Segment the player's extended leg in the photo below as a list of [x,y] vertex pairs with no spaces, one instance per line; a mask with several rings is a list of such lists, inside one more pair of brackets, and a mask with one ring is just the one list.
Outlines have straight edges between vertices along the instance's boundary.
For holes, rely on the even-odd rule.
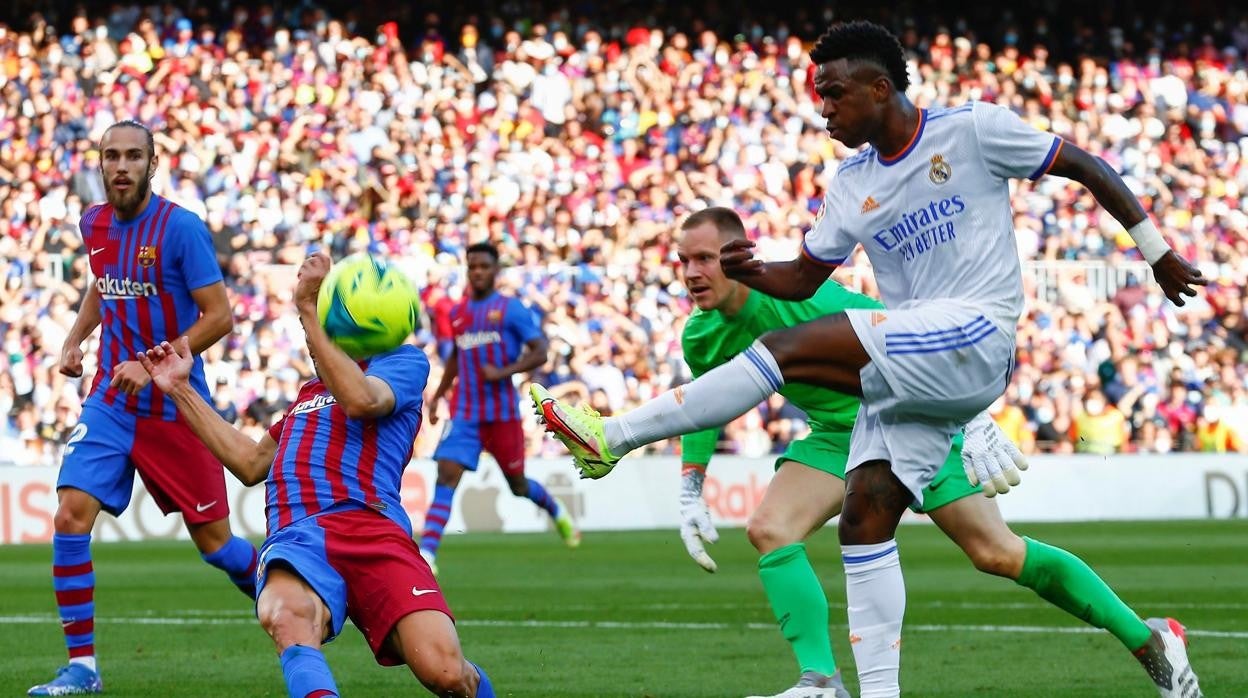
[[481,429],[482,447],[495,458],[507,481],[513,495],[527,498],[549,515],[558,533],[568,546],[574,548],[580,546],[581,536],[570,515],[561,505],[539,482],[525,476],[524,436],[522,424],[519,420],[482,424]]
[[53,556],[53,586],[69,656],[68,664],[60,668],[53,681],[30,688],[28,695],[37,696],[63,695],[69,693],[101,693],[103,687],[96,663],[94,645],[94,595],[95,579],[90,548],[91,532],[102,506],[100,501],[83,490],[63,486],[58,491],[58,507],[54,517]]
[[882,698],[900,695],[899,679],[901,631],[905,607],[905,587],[895,540],[896,527],[913,496],[892,471],[888,462],[876,460],[863,463],[847,472],[845,503],[839,523],[839,533],[846,576],[847,606],[851,643],[858,671],[861,698]]
[[205,562],[225,572],[232,583],[251,599],[255,599],[255,576],[258,554],[254,545],[247,540],[232,533],[228,519],[224,519],[203,523],[186,523],[187,530]]
[[290,698],[331,698],[339,695],[337,687],[321,649],[322,642],[330,634],[331,614],[324,602],[300,576],[283,566],[273,565],[267,571],[264,587],[257,601],[257,616],[262,626],[273,640],[279,656]]
[[785,639],[790,643],[799,665],[799,682],[795,687],[777,695],[786,698],[829,695],[833,698],[848,698],[836,665],[828,632],[829,617],[827,597],[806,553],[804,539],[840,512],[845,492],[844,480],[832,474],[794,461],[781,463],[769,485],[762,501],[747,523],[747,537],[760,554],[759,574],[765,593]]
[[1109,631],[1142,663],[1163,696],[1194,696],[1199,694],[1196,677],[1187,659],[1181,627],[1176,631],[1166,619],[1150,625],[1143,620],[1082,560],[1066,550],[1016,535],[1004,521],[996,502],[983,496],[968,496],[929,512],[930,517],[967,555],[978,570],[1011,579],[1037,593],[1040,597],[1084,622]]
[[495,694],[488,678],[484,671],[464,658],[453,621],[446,614],[433,610],[411,612],[398,621],[387,640],[392,652],[403,659],[412,672],[427,689],[438,696],[461,698],[493,698]]
[[606,473],[625,453],[649,443],[725,424],[751,409],[789,381],[806,383],[861,396],[860,371],[870,360],[845,313],[837,313],[765,335],[740,354],[689,383],[666,392],[626,414],[605,419],[557,401],[538,385],[530,390],[536,408],[549,430],[557,436],[581,463],[588,463],[597,477]]

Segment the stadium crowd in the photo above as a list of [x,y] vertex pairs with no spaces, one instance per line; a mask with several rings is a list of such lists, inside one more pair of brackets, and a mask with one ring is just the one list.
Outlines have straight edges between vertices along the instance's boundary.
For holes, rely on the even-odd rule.
[[[606,412],[622,410],[687,378],[678,337],[691,305],[679,281],[672,233],[682,216],[707,204],[739,210],[766,257],[792,258],[821,202],[824,184],[848,152],[828,139],[810,92],[811,66],[805,51],[824,21],[798,28],[744,23],[741,34],[718,34],[694,24],[677,31],[662,24],[605,24],[558,11],[535,18],[428,15],[413,39],[395,23],[356,27],[308,4],[286,16],[263,4],[236,4],[222,17],[158,6],[115,4],[106,16],[69,15],[55,27],[36,16],[20,31],[0,25],[0,236],[0,414],[0,461],[54,465],[89,384],[57,374],[59,354],[88,272],[76,225],[84,208],[105,198],[94,143],[111,122],[136,117],[156,131],[159,166],[153,190],[202,215],[212,232],[235,310],[235,332],[204,356],[219,412],[254,431],[268,425],[312,370],[291,301],[293,269],[312,245],[340,254],[371,247],[396,256],[422,288],[429,319],[421,338],[438,366],[448,347],[449,311],[462,292],[464,246],[487,238],[499,245],[509,266],[501,282],[539,312],[553,348],[539,379]],[[1248,276],[1248,62],[1248,18],[1231,16],[1204,34],[1192,28],[1163,32],[1123,22],[1106,32],[1039,14],[1033,26],[980,29],[961,20],[930,26],[894,21],[911,56],[912,98],[922,107],[991,99],[1108,160],[1138,193],[1171,241],[1212,280],[1206,292],[1180,309],[1163,300],[1124,233],[1087,193],[1056,177],[1016,184],[1016,238],[1025,263],[1029,305],[1020,325],[1018,368],[995,417],[1027,451],[1096,453],[1248,450],[1248,321],[1241,294]],[[724,428],[722,450],[757,455],[775,451],[804,429],[803,415],[777,397]],[[836,278],[873,293],[866,257],[859,254]],[[530,428],[530,453],[554,449]],[[430,454],[436,434],[425,433],[416,455]]]

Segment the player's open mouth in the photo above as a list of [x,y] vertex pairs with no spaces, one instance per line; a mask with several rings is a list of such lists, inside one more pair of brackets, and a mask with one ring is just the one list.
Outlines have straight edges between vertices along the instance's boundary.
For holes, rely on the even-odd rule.
[[120,179],[118,180],[114,180],[113,185],[116,188],[123,189],[127,189],[132,183],[129,179]]

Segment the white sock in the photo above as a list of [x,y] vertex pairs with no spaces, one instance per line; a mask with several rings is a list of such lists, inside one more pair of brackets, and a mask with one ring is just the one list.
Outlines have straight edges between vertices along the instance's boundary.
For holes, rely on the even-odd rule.
[[626,414],[604,420],[604,434],[611,453],[619,457],[636,448],[664,439],[724,425],[760,403],[783,386],[784,379],[774,358],[761,341],[755,341],[751,346],[728,362],[717,367],[689,383],[668,391]]
[[68,659],[70,664],[80,664],[85,666],[93,672],[97,672],[98,674],[96,659],[94,656],[83,656],[81,657],[76,657]]
[[900,695],[899,679],[901,632],[906,601],[904,582],[895,540],[868,545],[841,545],[846,576],[848,617],[851,643],[860,682],[860,698],[894,698]]

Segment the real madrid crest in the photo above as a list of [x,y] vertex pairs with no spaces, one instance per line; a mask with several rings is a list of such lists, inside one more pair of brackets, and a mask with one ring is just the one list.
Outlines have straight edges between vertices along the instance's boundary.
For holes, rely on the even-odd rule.
[[947,182],[952,177],[952,167],[944,160],[942,155],[937,154],[932,156],[930,160],[931,165],[929,172],[929,178],[934,184],[941,185]]

